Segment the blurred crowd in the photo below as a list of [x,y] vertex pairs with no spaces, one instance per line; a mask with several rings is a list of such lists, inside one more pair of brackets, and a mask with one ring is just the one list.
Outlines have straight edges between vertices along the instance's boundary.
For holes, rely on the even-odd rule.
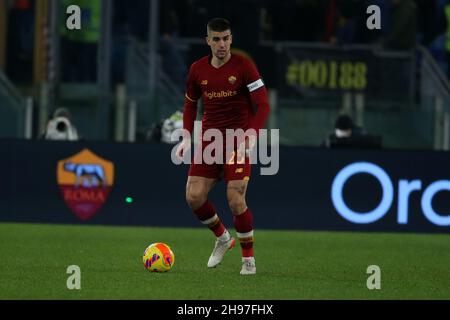
[[[205,24],[211,17],[220,16],[228,18],[236,28],[234,41],[236,46],[248,46],[257,45],[263,42],[282,41],[321,42],[339,45],[344,44],[377,44],[387,49],[406,50],[413,48],[417,42],[429,47],[438,60],[445,63],[450,55],[450,41],[447,45],[447,36],[450,32],[450,0],[231,0],[224,2],[204,0],[160,0],[159,5],[161,45],[162,50],[166,49],[169,55],[174,53],[172,45],[176,38],[197,38],[205,36]],[[88,28],[74,35],[60,29],[62,57],[79,63],[63,65],[65,81],[95,81],[96,50],[100,34],[101,9],[100,0],[62,0],[61,4],[78,4],[82,9],[82,21]],[[8,0],[7,75],[15,82],[27,82],[30,78],[33,56],[33,41],[35,25],[35,0]],[[113,77],[120,78],[123,73],[125,53],[125,45],[122,39],[131,36],[143,41],[148,41],[150,1],[146,0],[112,0],[113,6],[112,28],[113,42]],[[368,16],[366,8],[373,3],[381,8],[381,30],[368,30],[366,23]]]
[[[252,0],[231,0],[224,2],[201,0],[189,0],[183,1],[166,0],[160,1],[161,11],[161,34],[191,38],[197,38],[205,35],[205,24],[212,17],[218,16],[227,17],[237,29],[236,44],[252,45],[266,41],[287,41],[320,42],[343,44],[383,42],[386,47],[392,49],[410,49],[416,40],[427,45],[446,30],[445,6],[450,4],[449,0]],[[129,2],[122,0],[115,0],[115,26],[120,26],[121,32],[127,32],[147,40],[148,22],[148,15],[139,19],[134,18],[140,14],[148,12],[149,1],[135,1],[132,8],[128,8]],[[366,23],[368,15],[366,10],[369,5],[378,5],[381,10],[382,29],[377,31],[368,30]]]

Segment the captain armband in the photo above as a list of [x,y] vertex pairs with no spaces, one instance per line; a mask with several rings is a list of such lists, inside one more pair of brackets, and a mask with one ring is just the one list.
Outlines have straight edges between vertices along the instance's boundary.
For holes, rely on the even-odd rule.
[[257,80],[247,85],[247,87],[250,93],[251,92],[252,92],[264,86],[264,84],[262,80],[260,79]]

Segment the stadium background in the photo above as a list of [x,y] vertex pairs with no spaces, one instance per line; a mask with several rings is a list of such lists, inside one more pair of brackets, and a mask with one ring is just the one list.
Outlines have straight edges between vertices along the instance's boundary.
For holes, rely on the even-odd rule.
[[[323,231],[402,232],[447,234],[449,230],[450,201],[449,192],[450,105],[448,75],[450,3],[444,0],[362,1],[351,0],[285,1],[174,1],[72,0],[0,0],[0,168],[0,218],[6,228],[13,222],[161,227],[200,227],[183,200],[187,167],[173,165],[170,158],[171,145],[161,142],[155,134],[161,122],[182,108],[186,73],[190,63],[209,52],[204,42],[205,26],[210,17],[222,16],[231,20],[234,53],[247,55],[256,63],[268,88],[272,110],[266,128],[280,130],[280,170],[276,176],[260,176],[254,167],[247,200],[255,211],[255,228]],[[58,165],[62,160],[74,157],[87,148],[99,164],[105,161],[113,165],[113,181],[102,201],[81,196],[73,200],[82,206],[99,206],[84,220],[64,194]],[[348,180],[342,194],[348,206],[362,215],[378,207],[385,196],[393,198],[379,219],[364,224],[351,221],[340,214],[332,200],[332,184],[339,172],[348,165],[362,162],[373,164],[384,169],[394,189],[384,190],[379,179],[361,173]],[[333,131],[336,118],[341,112],[351,115],[357,125],[369,133],[382,138],[382,148],[348,150],[322,147],[323,140]],[[43,134],[53,111],[61,107],[69,109],[81,138],[78,142],[45,141]],[[67,16],[64,9],[75,3],[82,8],[82,30],[69,30],[65,26]],[[400,217],[400,180],[421,181],[407,196],[406,221]],[[435,192],[431,202],[438,219],[431,221],[424,211],[423,201],[427,188],[436,182],[441,182],[441,189]],[[222,183],[210,195],[229,226],[231,222]],[[381,7],[381,30],[368,30],[366,9],[371,3]],[[437,259],[447,257],[444,248],[433,247]]]

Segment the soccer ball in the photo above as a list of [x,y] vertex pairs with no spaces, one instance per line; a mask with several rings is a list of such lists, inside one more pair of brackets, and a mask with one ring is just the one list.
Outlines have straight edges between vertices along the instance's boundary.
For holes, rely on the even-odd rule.
[[172,268],[174,264],[175,256],[173,252],[167,244],[161,243],[153,243],[146,248],[143,255],[143,263],[145,268],[151,272],[167,272]]

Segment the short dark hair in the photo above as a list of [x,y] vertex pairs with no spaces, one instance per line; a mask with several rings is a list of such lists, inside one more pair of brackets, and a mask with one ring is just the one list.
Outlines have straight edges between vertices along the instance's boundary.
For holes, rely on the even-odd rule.
[[335,123],[335,127],[336,129],[345,130],[352,129],[354,128],[354,124],[352,119],[350,116],[343,114],[345,115],[340,115],[337,119]]
[[230,22],[226,19],[222,18],[214,18],[210,20],[207,25],[207,33],[208,35],[210,31],[221,32],[228,30],[231,30],[231,26]]

